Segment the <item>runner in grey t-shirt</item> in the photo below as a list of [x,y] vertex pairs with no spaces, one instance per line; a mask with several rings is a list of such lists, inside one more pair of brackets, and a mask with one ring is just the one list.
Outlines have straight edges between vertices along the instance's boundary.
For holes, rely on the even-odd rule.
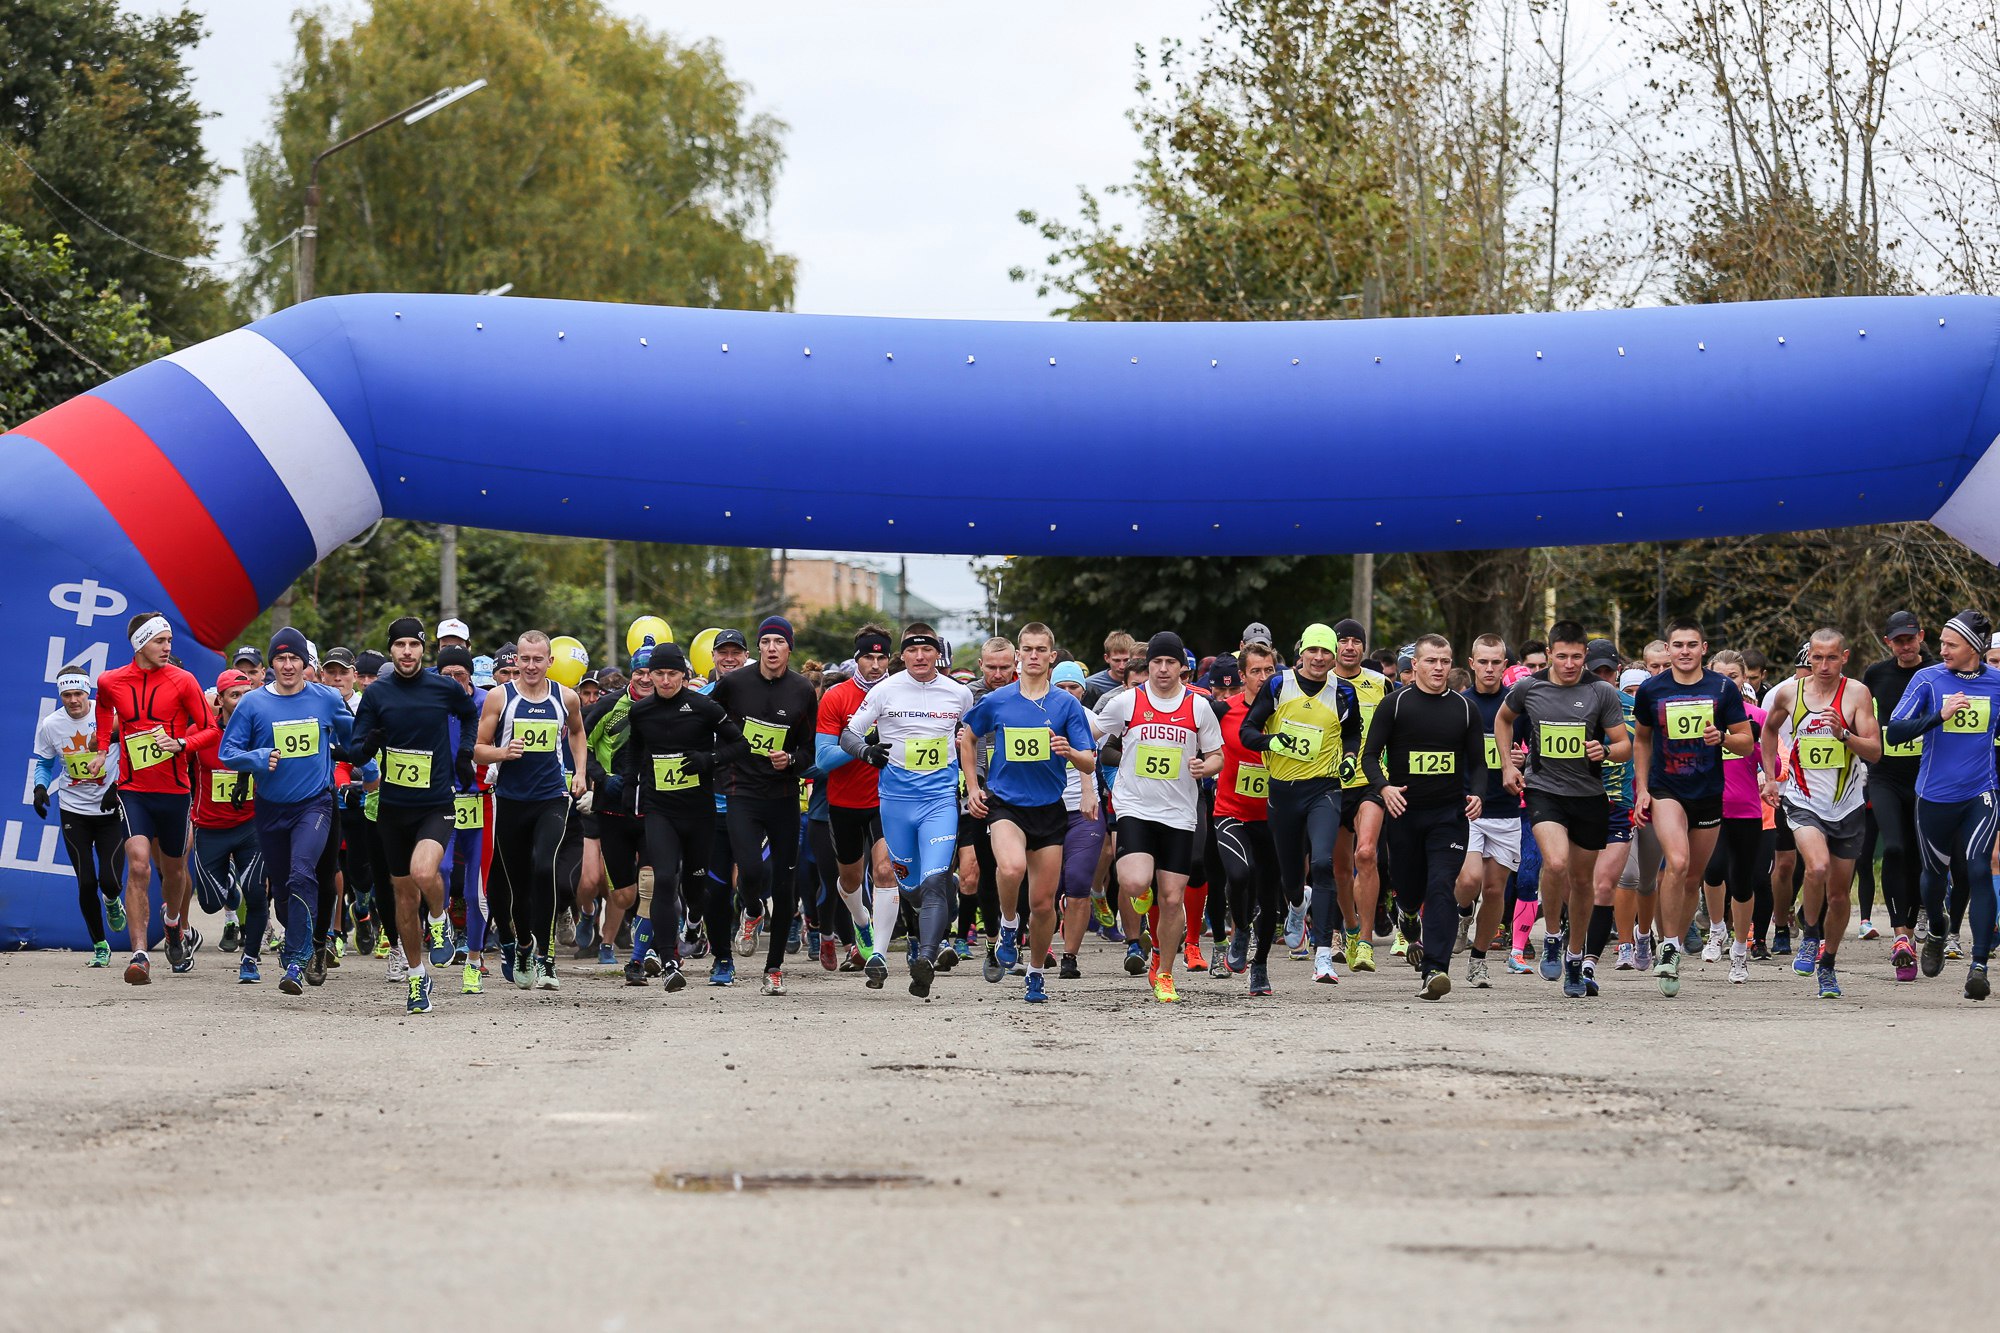
[[[1551,628],[1548,668],[1513,685],[1496,713],[1493,729],[1505,790],[1525,794],[1525,810],[1543,860],[1541,879],[1545,934],[1541,976],[1550,981],[1562,978],[1565,995],[1576,999],[1598,993],[1582,944],[1610,932],[1612,909],[1608,892],[1602,905],[1596,903],[1593,885],[1595,863],[1609,838],[1610,804],[1604,787],[1602,764],[1629,760],[1632,742],[1625,725],[1622,697],[1614,686],[1584,673],[1588,637],[1576,621],[1559,621]],[[1517,722],[1529,753],[1526,773],[1516,764],[1512,748]],[[1567,952],[1558,965],[1555,952],[1566,938],[1561,913],[1568,907]]]

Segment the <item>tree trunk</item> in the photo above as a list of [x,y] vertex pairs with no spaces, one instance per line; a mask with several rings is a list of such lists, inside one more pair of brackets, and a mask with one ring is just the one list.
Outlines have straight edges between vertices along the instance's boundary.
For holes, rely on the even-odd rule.
[[1427,580],[1444,620],[1442,631],[1451,642],[1455,661],[1462,662],[1468,656],[1473,639],[1484,633],[1501,634],[1512,652],[1530,635],[1530,552],[1524,548],[1482,551],[1418,552],[1411,556]]

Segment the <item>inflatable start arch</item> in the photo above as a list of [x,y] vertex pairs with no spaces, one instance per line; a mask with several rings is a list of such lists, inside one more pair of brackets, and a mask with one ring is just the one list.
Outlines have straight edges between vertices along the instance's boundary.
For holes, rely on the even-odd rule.
[[[1081,554],[1310,553],[1608,543],[1930,519],[1990,559],[2000,555],[1999,395],[2000,299],[1871,298],[1481,318],[1205,325],[953,322],[788,315],[453,296],[364,295],[314,300],[136,370],[22,425],[5,437],[0,529],[12,657],[0,672],[0,727],[22,765],[64,662],[123,663],[127,614],[164,608],[189,668],[211,680],[230,639],[302,571],[383,516],[555,534],[751,546]],[[85,943],[55,824],[34,819],[26,783],[0,825],[0,946]]]

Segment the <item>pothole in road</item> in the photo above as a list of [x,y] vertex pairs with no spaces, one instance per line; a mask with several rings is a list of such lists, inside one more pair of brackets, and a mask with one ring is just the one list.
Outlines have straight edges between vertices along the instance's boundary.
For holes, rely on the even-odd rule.
[[672,1192],[707,1194],[811,1191],[895,1190],[930,1185],[929,1178],[918,1174],[886,1172],[681,1172],[662,1169],[653,1178],[655,1187]]

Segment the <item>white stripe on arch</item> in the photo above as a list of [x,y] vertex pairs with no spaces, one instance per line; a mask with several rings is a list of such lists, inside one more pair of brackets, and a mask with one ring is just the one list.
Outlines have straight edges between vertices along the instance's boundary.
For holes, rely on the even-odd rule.
[[201,381],[239,423],[270,464],[306,521],[320,560],[383,516],[379,492],[355,445],[326,401],[290,358],[266,338],[250,329],[239,329],[166,357]]

